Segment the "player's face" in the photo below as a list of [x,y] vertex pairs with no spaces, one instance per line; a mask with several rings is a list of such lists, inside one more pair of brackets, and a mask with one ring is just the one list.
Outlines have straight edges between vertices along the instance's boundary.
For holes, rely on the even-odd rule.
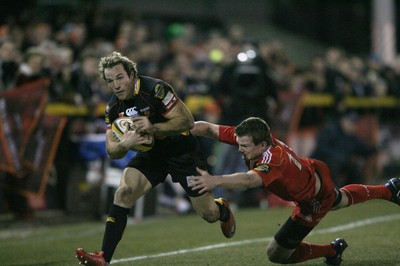
[[120,64],[110,68],[105,68],[104,73],[108,87],[110,88],[119,100],[126,100],[130,98],[134,97],[134,78],[129,76],[122,65]]
[[262,143],[255,145],[252,139],[252,137],[248,136],[244,136],[238,137],[237,135],[236,139],[239,145],[239,151],[242,155],[245,160],[258,160],[259,158],[265,150],[264,146],[265,147]]

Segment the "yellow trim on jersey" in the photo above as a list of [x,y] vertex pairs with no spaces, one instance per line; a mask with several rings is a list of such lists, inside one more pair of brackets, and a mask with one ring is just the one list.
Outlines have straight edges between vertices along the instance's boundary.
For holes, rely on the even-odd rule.
[[136,96],[139,92],[140,90],[140,79],[138,78],[135,83],[135,87],[134,92]]
[[180,134],[186,136],[190,135],[190,130],[186,130],[188,131],[181,132]]

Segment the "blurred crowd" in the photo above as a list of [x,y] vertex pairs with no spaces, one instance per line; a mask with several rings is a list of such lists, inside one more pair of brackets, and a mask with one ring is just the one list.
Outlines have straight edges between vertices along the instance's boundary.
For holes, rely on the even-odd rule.
[[[334,95],[339,99],[348,95],[363,97],[400,96],[400,59],[394,59],[392,65],[385,65],[374,55],[362,57],[348,54],[339,48],[327,48],[326,53],[310,58],[309,68],[299,68],[286,54],[284,45],[280,41],[265,38],[249,40],[245,31],[240,25],[233,25],[203,28],[190,22],[165,22],[158,20],[141,20],[134,16],[130,19],[123,16],[114,23],[115,34],[104,33],[104,37],[99,33],[88,39],[88,30],[93,28],[77,18],[55,25],[42,21],[33,22],[24,27],[14,23],[0,25],[0,91],[14,88],[28,82],[45,77],[51,78],[51,102],[67,102],[79,105],[93,106],[100,102],[107,101],[110,91],[105,91],[97,72],[98,59],[114,51],[120,52],[137,62],[140,74],[158,77],[169,82],[184,100],[194,95],[211,96],[217,105],[212,106],[210,102],[193,102],[194,115],[230,113],[225,110],[235,103],[234,97],[246,97],[251,94],[269,100],[269,104],[274,106],[271,111],[276,111],[280,103],[279,96],[283,91],[326,93]],[[96,25],[101,29],[109,29],[108,25]],[[231,87],[239,87],[237,92],[232,93]],[[96,22],[107,24],[108,20]],[[263,91],[257,88],[263,86]],[[247,52],[253,51],[254,55]]]
[[[16,22],[0,25],[0,90],[10,89],[40,78],[46,77],[51,79],[50,102],[67,102],[75,104],[93,106],[108,99],[110,93],[99,79],[97,68],[99,58],[109,54],[113,51],[118,51],[137,62],[140,74],[158,77],[167,81],[172,85],[183,99],[195,95],[212,96],[218,105],[204,109],[192,108],[199,115],[209,112],[219,114],[230,113],[225,110],[231,108],[234,96],[246,98],[248,94],[256,94],[260,98],[272,100],[279,106],[279,95],[283,92],[295,92],[304,91],[333,94],[338,99],[348,96],[370,97],[393,96],[400,97],[400,57],[393,60],[393,65],[383,65],[378,58],[372,55],[363,57],[348,54],[339,48],[328,48],[325,53],[311,58],[307,68],[300,68],[288,56],[281,41],[266,38],[249,40],[245,31],[240,25],[217,26],[204,28],[191,22],[167,22],[160,20],[142,20],[136,16],[129,18],[122,16],[114,22],[114,35],[104,31],[104,36],[89,34],[88,30],[93,29],[93,25],[89,25],[77,18],[62,22],[58,25],[36,19],[24,27],[20,26]],[[99,24],[97,28],[109,29],[111,26]],[[231,87],[239,87],[237,92],[232,93]],[[260,86],[264,86],[264,92],[257,91]],[[107,24],[110,20],[98,22]],[[254,54],[245,53],[254,50]],[[256,71],[262,72],[258,77]]]
[[[111,93],[100,78],[97,69],[99,58],[107,55],[114,51],[118,51],[138,63],[139,74],[160,78],[170,83],[192,112],[196,119],[228,124],[233,124],[249,116],[260,116],[272,124],[289,123],[290,117],[284,115],[285,110],[290,107],[286,101],[288,95],[299,95],[304,92],[325,93],[335,97],[335,109],[338,113],[345,111],[341,100],[347,96],[364,97],[382,97],[387,96],[400,97],[400,57],[393,59],[393,65],[385,65],[374,55],[351,55],[336,47],[327,48],[324,54],[319,54],[310,59],[309,67],[300,67],[288,56],[283,43],[279,40],[266,38],[250,39],[241,25],[219,25],[212,27],[188,21],[164,21],[160,19],[142,19],[138,16],[119,16],[111,14],[98,14],[97,19],[90,24],[79,16],[66,18],[49,22],[36,18],[30,23],[22,25],[15,21],[6,22],[0,26],[0,91],[9,90],[29,82],[43,78],[50,79],[49,103],[68,103],[78,107],[85,106],[90,108],[85,120],[87,124],[85,133],[104,133],[104,126],[91,126],[102,120],[103,113],[99,113],[97,107],[106,103]],[[214,165],[212,161],[214,149],[213,143],[203,140],[204,148],[210,156],[210,165]],[[224,163],[220,163],[219,168],[229,169]],[[232,154],[228,149],[225,154]]]

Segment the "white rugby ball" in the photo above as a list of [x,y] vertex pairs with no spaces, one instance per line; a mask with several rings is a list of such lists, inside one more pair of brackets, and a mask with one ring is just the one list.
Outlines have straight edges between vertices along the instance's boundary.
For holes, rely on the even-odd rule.
[[[117,141],[120,141],[126,130],[133,130],[137,129],[131,118],[127,117],[120,117],[115,120],[112,124],[112,132]],[[149,134],[142,135],[147,138],[148,141],[144,144],[133,146],[132,150],[145,152],[151,150],[154,144],[154,138],[153,136]]]

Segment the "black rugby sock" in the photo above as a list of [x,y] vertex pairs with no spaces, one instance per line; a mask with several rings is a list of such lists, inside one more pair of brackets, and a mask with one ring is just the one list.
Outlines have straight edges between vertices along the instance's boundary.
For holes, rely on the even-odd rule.
[[104,258],[106,262],[110,262],[116,248],[116,247],[121,239],[127,223],[127,217],[131,209],[124,208],[113,204],[110,209],[110,213],[108,215],[103,239],[102,250],[104,253]]
[[228,208],[224,205],[217,201],[215,201],[216,205],[219,207],[220,215],[219,219],[221,222],[225,222],[228,221],[229,217],[229,213],[230,215]]

